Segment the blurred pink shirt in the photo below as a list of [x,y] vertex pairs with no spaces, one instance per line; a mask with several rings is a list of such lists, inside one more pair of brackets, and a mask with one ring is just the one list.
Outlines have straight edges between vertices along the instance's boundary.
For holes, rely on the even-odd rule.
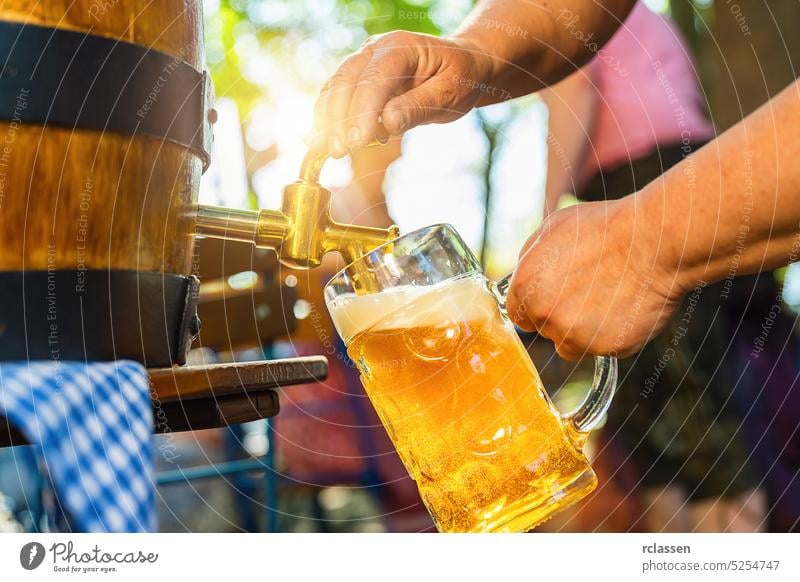
[[581,172],[582,184],[592,178],[600,168],[608,170],[655,153],[656,146],[679,145],[686,147],[686,153],[695,149],[690,145],[706,141],[714,136],[714,129],[704,116],[703,102],[693,65],[679,32],[669,20],[653,12],[639,1],[623,25],[586,68],[598,91],[591,145]]

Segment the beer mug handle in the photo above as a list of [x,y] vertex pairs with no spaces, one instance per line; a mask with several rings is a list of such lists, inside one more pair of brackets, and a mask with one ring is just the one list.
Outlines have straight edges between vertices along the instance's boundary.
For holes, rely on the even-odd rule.
[[[616,357],[600,356],[595,356],[595,367],[592,385],[587,395],[577,408],[563,417],[577,433],[581,440],[596,426],[608,409],[615,393],[617,382],[617,361]],[[506,307],[506,300],[513,272],[492,284],[503,313],[507,314]]]

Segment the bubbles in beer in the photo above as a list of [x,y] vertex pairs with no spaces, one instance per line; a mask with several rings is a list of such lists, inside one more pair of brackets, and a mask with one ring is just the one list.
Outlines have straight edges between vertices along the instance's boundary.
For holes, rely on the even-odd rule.
[[498,427],[496,423],[490,423],[478,428],[478,432],[469,444],[469,450],[476,455],[482,457],[495,455],[503,449],[512,439],[514,430],[510,424]]
[[461,328],[458,321],[447,321],[427,329],[425,334],[420,334],[414,329],[404,330],[403,339],[408,347],[415,356],[426,361],[448,361],[458,349],[461,341]]
[[551,446],[550,439],[546,433],[535,430],[525,430],[520,436],[520,445],[517,450],[519,451],[519,462],[528,471],[532,473],[540,473],[546,466],[549,459],[549,450]]
[[537,373],[513,328],[502,316],[481,275],[421,288],[404,288],[371,296],[348,297],[330,307],[337,328],[346,339],[351,357],[358,362],[364,386],[411,476],[417,481],[422,497],[441,531],[471,531],[502,530],[514,522],[513,530],[533,526],[552,510],[553,494],[583,475],[589,466],[572,445],[544,393]]
[[477,510],[489,505],[496,496],[502,479],[499,468],[495,463],[476,461],[467,463],[458,468],[452,478],[451,486],[455,492],[472,491],[469,504]]

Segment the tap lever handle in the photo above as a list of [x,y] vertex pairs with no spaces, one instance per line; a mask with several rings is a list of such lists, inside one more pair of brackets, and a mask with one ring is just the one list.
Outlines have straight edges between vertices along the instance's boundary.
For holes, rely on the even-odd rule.
[[[301,166],[300,172],[299,181],[308,184],[318,184],[322,168],[324,164],[330,156],[330,152],[326,149],[311,148],[306,154]],[[362,148],[369,148],[381,146],[386,144],[390,138],[389,134],[385,130],[381,128],[375,139],[362,146]]]

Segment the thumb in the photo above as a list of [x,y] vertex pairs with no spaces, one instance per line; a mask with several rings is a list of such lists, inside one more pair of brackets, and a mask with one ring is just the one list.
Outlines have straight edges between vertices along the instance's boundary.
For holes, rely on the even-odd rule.
[[515,271],[506,300],[506,311],[508,316],[516,326],[524,331],[529,332],[539,331],[529,315],[528,311],[530,303],[533,299],[531,289],[526,289],[524,283],[520,281],[517,273]]
[[420,85],[388,101],[381,115],[382,124],[391,135],[396,135],[404,132],[416,126],[431,123],[440,123],[452,121],[462,116],[471,107],[465,107],[463,103],[458,102],[456,97],[457,93],[453,80],[440,77],[434,77],[424,82]]

